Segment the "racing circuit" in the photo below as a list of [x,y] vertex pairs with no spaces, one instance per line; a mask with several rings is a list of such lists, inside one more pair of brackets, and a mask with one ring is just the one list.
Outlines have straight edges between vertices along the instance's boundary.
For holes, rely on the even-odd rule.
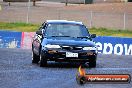
[[[2,35],[0,38],[4,40],[8,40],[12,41],[12,40],[16,39],[17,42],[20,43],[19,46],[18,46],[13,49],[9,49],[14,47],[15,46],[8,48],[0,48],[0,88],[132,88],[132,81],[128,84],[94,84],[88,83],[90,84],[81,85],[77,84],[76,79],[76,75],[78,71],[79,64],[71,63],[62,63],[48,62],[48,66],[46,67],[39,67],[39,64],[32,64],[32,60],[31,49],[20,49],[20,47],[23,48],[29,48],[28,43],[30,46],[30,36],[26,33],[24,34],[28,36],[23,43],[24,45],[20,46],[21,43],[20,40],[22,40],[17,35],[15,39],[13,36],[10,37],[13,39],[9,39],[9,35],[4,39]],[[91,26],[95,26],[100,27],[100,26],[105,27],[119,28],[123,28],[123,21],[124,11],[126,14],[126,23],[125,27],[131,29],[132,27],[131,22],[132,24],[131,15],[132,12],[131,7],[132,9],[131,3],[124,3],[102,4],[96,5],[98,4],[88,5],[71,5],[73,4],[67,5],[70,7],[65,7],[65,4],[55,3],[56,4],[45,2],[37,2],[37,6],[35,7],[31,6],[30,12],[29,15],[29,22],[32,23],[40,23],[48,19],[61,19],[80,20],[87,24],[89,26],[90,26],[90,22],[91,18],[92,18],[92,22]],[[112,42],[108,39],[107,38],[108,42],[101,43],[99,42],[101,48],[99,49],[102,51],[106,50],[108,48],[108,44],[110,46],[110,53],[115,52],[116,54],[119,53],[120,55],[110,54],[109,55],[103,54],[99,54],[97,60],[97,67],[95,68],[91,68],[85,67],[87,74],[130,74],[132,77],[132,55],[122,55],[123,54],[128,54],[132,53],[131,46],[130,48],[131,41],[130,39],[128,43],[123,41],[117,43],[113,42],[117,40],[110,39],[112,40]],[[1,0],[0,3],[2,7],[2,9],[0,13],[0,21],[5,22],[26,22],[27,20],[27,3],[11,3],[11,6],[8,6],[8,3],[6,3]],[[93,17],[91,17],[90,19],[90,11],[93,11]],[[117,51],[117,48],[119,48],[121,52],[114,51],[114,47]],[[55,1],[61,1],[63,0],[53,0]],[[19,36],[21,36],[21,33],[19,33]],[[52,0],[48,0],[49,1],[54,1]],[[47,1],[47,0],[43,0],[43,1]],[[103,19],[103,21],[99,21]],[[6,44],[9,42],[5,42]],[[104,50],[104,46],[106,46],[105,48]],[[108,54],[109,52],[105,52]],[[15,34],[11,34],[14,35],[15,37]],[[16,43],[15,41],[13,42]],[[125,44],[127,43],[128,45]],[[127,52],[124,51],[129,51]]]
[[[48,62],[48,66],[46,67],[39,67],[39,65],[33,64],[31,62],[32,57],[31,56],[31,50],[29,49],[15,49],[1,48],[0,51],[0,88],[120,88],[131,88],[132,84],[132,83],[128,84],[92,84],[78,85],[76,81],[76,74],[78,71],[78,69],[79,65],[74,63],[62,63]],[[89,68],[85,67],[87,74],[130,74],[132,77],[132,59],[131,61],[132,57],[131,55],[124,56],[126,55],[116,55],[112,54],[108,55],[99,54],[97,60],[97,67],[95,68]]]

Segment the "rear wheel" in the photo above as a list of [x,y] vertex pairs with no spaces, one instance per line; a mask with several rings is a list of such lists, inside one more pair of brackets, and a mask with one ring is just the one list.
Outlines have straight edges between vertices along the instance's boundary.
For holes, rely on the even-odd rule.
[[40,55],[40,67],[46,67],[47,65],[47,57],[46,59],[45,55]]
[[38,63],[40,61],[40,57],[37,55],[32,51],[32,63]]

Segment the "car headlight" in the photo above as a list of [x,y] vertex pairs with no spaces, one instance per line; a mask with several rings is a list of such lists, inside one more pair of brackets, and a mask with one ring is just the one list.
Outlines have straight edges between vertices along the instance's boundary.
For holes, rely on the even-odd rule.
[[58,45],[52,45],[49,44],[45,45],[45,48],[62,48]]
[[83,50],[97,50],[97,48],[95,47],[84,47]]

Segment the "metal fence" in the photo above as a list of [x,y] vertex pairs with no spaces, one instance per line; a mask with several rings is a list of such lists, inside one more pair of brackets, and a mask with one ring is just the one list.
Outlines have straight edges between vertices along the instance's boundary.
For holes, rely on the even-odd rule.
[[85,12],[71,11],[59,11],[58,15],[58,19],[62,19],[75,20],[84,22],[85,24],[91,28],[92,27],[103,27],[108,28],[123,29],[131,29],[132,31],[132,13],[115,13],[101,12],[89,11]]
[[82,10],[72,10],[74,9],[69,10],[65,9],[60,9],[63,7],[54,8],[56,9],[50,8],[45,6],[45,7],[40,5],[35,7],[31,6],[30,8],[26,7],[29,5],[26,3],[24,4],[14,4],[10,6],[7,5],[9,4],[5,4],[2,6],[2,10],[0,12],[0,22],[22,22],[37,23],[41,23],[45,21],[46,20],[54,20],[58,19],[63,20],[70,20],[81,21],[89,27],[102,27],[109,28],[122,29],[127,29],[132,30],[132,13],[120,13],[112,12],[114,13],[106,12],[102,12]]

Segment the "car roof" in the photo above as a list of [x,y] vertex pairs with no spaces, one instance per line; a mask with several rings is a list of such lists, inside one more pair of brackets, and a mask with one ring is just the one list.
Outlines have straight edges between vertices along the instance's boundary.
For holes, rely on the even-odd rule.
[[45,22],[50,23],[63,23],[76,24],[83,25],[83,23],[82,22],[74,21],[62,20],[48,20]]

